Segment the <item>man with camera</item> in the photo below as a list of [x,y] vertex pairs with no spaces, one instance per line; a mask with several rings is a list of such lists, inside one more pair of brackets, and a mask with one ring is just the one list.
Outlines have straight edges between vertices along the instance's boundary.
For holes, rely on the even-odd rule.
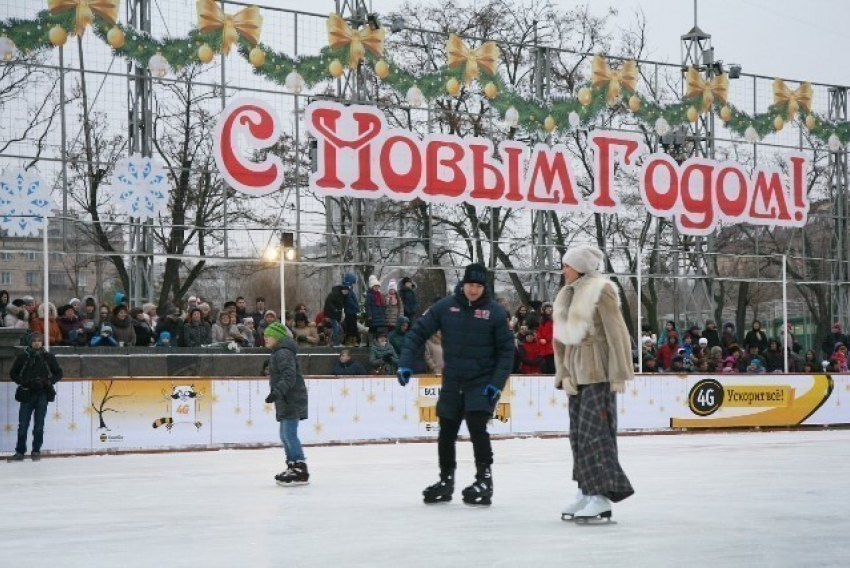
[[39,333],[32,333],[29,338],[29,345],[24,352],[18,355],[10,372],[11,379],[18,385],[14,398],[20,403],[18,437],[14,455],[8,461],[22,461],[25,457],[27,445],[27,434],[34,413],[35,417],[33,428],[32,460],[37,461],[41,457],[40,451],[43,443],[44,424],[48,403],[55,400],[56,392],[53,384],[62,379],[63,373],[54,355],[43,349],[44,336]]

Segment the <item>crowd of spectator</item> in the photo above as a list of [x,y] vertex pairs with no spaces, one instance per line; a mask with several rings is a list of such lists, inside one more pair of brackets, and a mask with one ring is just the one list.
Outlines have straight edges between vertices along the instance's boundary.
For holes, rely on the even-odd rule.
[[[256,297],[251,308],[241,296],[218,307],[194,295],[159,306],[149,303],[130,308],[123,293],[117,292],[111,305],[89,296],[55,307],[54,303],[39,303],[31,296],[12,299],[6,290],[0,292],[0,324],[46,335],[52,345],[106,347],[136,346],[145,347],[262,347],[265,327],[280,320],[279,314],[267,308],[265,298]],[[294,311],[285,313],[282,321],[302,348],[326,346],[342,348],[332,373],[342,375],[371,374],[395,374],[406,333],[427,306],[421,305],[412,278],[389,279],[386,286],[374,275],[369,278],[367,292],[360,297],[355,291],[357,277],[350,272],[328,293],[321,310],[312,311],[303,303],[296,304]],[[726,323],[720,331],[714,321],[707,320],[703,329],[698,324],[680,332],[673,321],[668,321],[659,335],[644,324],[640,341],[634,344],[635,369],[645,373],[764,373],[784,371],[787,357],[788,372],[847,372],[850,340],[836,321],[822,343],[820,354],[812,350],[804,351],[789,330],[787,348],[781,338],[770,338],[757,319],[745,334],[739,334],[733,323]],[[512,310],[504,298],[497,300],[511,315],[507,324],[515,335],[514,374],[553,374],[554,368],[552,304],[533,301]],[[441,339],[438,333],[426,343],[417,372],[440,374],[443,368]],[[350,348],[369,347],[368,365],[364,366],[353,357]]]

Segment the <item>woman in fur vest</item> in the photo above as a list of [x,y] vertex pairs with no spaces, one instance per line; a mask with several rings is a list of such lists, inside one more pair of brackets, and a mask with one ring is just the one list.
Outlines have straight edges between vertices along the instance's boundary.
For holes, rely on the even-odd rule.
[[553,329],[556,373],[556,387],[568,393],[570,427],[569,436],[573,459],[573,478],[578,484],[579,490],[576,500],[562,511],[562,518],[589,519],[611,517],[611,502],[618,502],[632,495],[634,491],[618,460],[616,436],[617,428],[616,393],[623,392],[626,381],[633,378],[629,333],[621,313],[617,288],[608,278],[597,271],[605,254],[594,246],[578,246],[567,251],[562,259],[563,273],[567,283],[557,296],[554,305]]

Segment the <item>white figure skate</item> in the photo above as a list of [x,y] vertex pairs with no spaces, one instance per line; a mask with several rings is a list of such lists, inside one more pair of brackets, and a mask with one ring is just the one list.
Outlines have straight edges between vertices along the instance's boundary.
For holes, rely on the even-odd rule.
[[607,498],[599,495],[595,495],[589,497],[586,505],[580,510],[574,514],[574,520],[578,523],[585,524],[592,521],[603,520],[610,521],[612,516],[611,503]]
[[567,521],[573,520],[576,513],[580,511],[588,504],[589,496],[584,495],[580,489],[576,495],[575,500],[564,508],[561,513],[562,520]]

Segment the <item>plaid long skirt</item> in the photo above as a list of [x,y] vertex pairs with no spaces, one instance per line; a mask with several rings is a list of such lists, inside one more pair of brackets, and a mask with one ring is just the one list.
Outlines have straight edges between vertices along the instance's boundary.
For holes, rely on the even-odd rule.
[[601,495],[614,502],[618,502],[632,495],[634,491],[630,482],[618,461],[617,436],[616,392],[611,392],[608,382],[588,385],[579,385],[579,394],[569,396],[569,412],[570,426],[569,437],[573,458],[573,478],[585,495]]

